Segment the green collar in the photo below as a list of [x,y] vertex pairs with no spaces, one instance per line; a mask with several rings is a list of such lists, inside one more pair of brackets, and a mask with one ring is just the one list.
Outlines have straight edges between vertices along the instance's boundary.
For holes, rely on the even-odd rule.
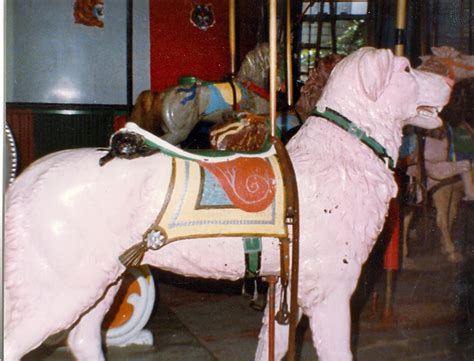
[[330,108],[326,108],[325,112],[321,113],[315,108],[313,111],[312,115],[322,117],[332,122],[356,137],[363,143],[373,150],[376,155],[393,171],[395,168],[395,163],[393,159],[388,155],[385,148],[373,138],[369,136],[348,119]]

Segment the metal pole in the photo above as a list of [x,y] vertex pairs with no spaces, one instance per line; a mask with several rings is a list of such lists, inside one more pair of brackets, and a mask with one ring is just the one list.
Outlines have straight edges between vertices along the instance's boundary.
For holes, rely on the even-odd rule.
[[398,0],[397,3],[396,26],[396,40],[395,49],[394,53],[399,56],[403,56],[404,54],[405,33],[406,23],[406,16],[407,0]]
[[269,348],[268,353],[269,361],[274,361],[275,357],[275,291],[275,287],[277,280],[277,276],[268,276],[266,278],[269,285],[268,294],[268,304],[269,318],[268,331],[269,337],[268,342],[269,342],[268,346]]
[[127,75],[127,83],[126,87],[127,97],[127,105],[129,110],[131,110],[133,106],[133,51],[133,0],[127,0],[126,7],[127,14],[126,29],[126,49],[127,67],[126,71]]
[[[406,23],[406,16],[407,0],[397,0],[396,27],[396,42],[395,46],[394,53],[399,56],[403,56],[404,54],[405,33]],[[393,308],[392,304],[393,296],[394,283],[395,271],[392,269],[386,269],[386,285],[385,296],[384,317],[387,321],[391,320]],[[399,216],[398,214],[394,216]]]
[[269,0],[269,40],[270,72],[270,108],[271,130],[271,136],[274,137],[276,136],[276,111],[277,91],[276,87],[277,65],[277,0]]
[[325,1],[321,0],[320,5],[320,7],[318,17],[318,21],[317,25],[318,25],[317,30],[316,51],[316,59],[320,59],[320,52],[322,37],[323,20],[324,12],[324,7]]
[[236,37],[235,14],[235,0],[229,0],[229,40],[230,62],[230,69],[232,79],[235,75],[236,71]]
[[291,0],[287,0],[286,7],[286,50],[287,84],[287,90],[288,106],[291,108],[293,104],[293,71],[292,73],[293,68],[292,61],[292,42],[291,19]]

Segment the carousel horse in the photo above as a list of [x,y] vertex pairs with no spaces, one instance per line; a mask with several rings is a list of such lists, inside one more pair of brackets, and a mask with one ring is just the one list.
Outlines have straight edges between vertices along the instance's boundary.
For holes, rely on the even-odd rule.
[[[435,136],[426,136],[424,156],[426,160],[427,188],[428,201],[436,208],[436,222],[441,234],[442,251],[450,262],[458,262],[462,260],[461,254],[456,250],[452,236],[452,227],[461,201],[464,197],[468,199],[472,198],[473,191],[471,187],[472,182],[470,161],[465,160],[449,161],[449,151],[450,145],[446,134],[446,130],[440,129]],[[442,112],[441,116],[446,123],[456,128],[464,128],[472,132],[472,122],[474,118],[472,107],[474,103],[474,57],[462,54],[452,48],[446,47],[432,49],[434,55],[421,57],[423,61],[419,69],[450,77],[456,81],[449,103]],[[412,262],[409,256],[408,232],[414,215],[414,207],[405,207],[403,219],[403,257],[407,266],[411,266]],[[416,157],[413,157],[412,164],[407,170],[413,185],[419,184],[419,176],[416,171]],[[415,155],[416,148],[412,146]],[[418,194],[418,201],[422,196]]]
[[[217,150],[254,151],[262,148],[270,133],[270,128],[268,116],[262,116],[244,112],[234,114],[230,114],[229,119],[212,127],[209,134],[209,140],[210,148]],[[300,91],[300,96],[296,104],[296,111],[300,119],[304,120],[310,115],[321,95],[331,72],[337,63],[344,57],[336,54],[331,54],[327,56],[317,60],[314,68],[310,70],[309,76]],[[299,121],[286,122],[286,127],[283,127],[281,119],[284,114],[281,113],[277,115],[277,127],[279,131],[288,133],[300,125]]]
[[[95,149],[68,150],[49,155],[35,162],[19,176],[9,188],[6,195],[4,279],[5,294],[4,355],[6,361],[15,361],[42,343],[48,336],[69,329],[68,346],[78,360],[104,360],[100,334],[101,322],[113,299],[125,267],[121,260],[132,249],[142,249],[141,263],[189,276],[235,280],[243,277],[246,271],[242,238],[237,235],[177,240],[184,228],[197,229],[196,238],[211,225],[224,228],[243,227],[245,235],[248,224],[234,220],[224,224],[219,217],[230,217],[234,214],[259,217],[271,221],[281,205],[276,200],[281,191],[281,173],[266,171],[276,158],[255,158],[260,167],[243,167],[245,174],[235,171],[230,160],[218,164],[169,145],[189,160],[173,157],[165,150],[133,159],[116,157],[100,167],[99,162],[108,152]],[[402,128],[409,124],[427,128],[440,127],[438,112],[448,101],[451,89],[448,81],[441,76],[413,69],[406,58],[395,56],[387,49],[361,48],[338,63],[331,75],[314,112],[286,146],[296,176],[300,215],[298,294],[299,318],[303,313],[308,316],[318,357],[322,361],[352,361],[350,342],[350,300],[365,262],[383,226],[389,202],[398,192],[393,172],[401,141]],[[227,167],[230,184],[220,178],[212,184],[223,182],[228,212],[199,206],[189,192],[201,192],[195,182],[219,167]],[[276,275],[280,268],[280,244],[275,236],[261,237],[260,275]],[[232,191],[245,191],[243,175],[254,171],[248,190],[262,194],[266,203],[258,203],[259,212],[238,211],[252,205],[244,203]],[[288,347],[288,325],[275,324],[275,359],[283,359]],[[265,316],[260,333],[255,360],[268,360],[269,323]],[[174,211],[182,206],[194,212],[210,212],[218,218],[200,223],[193,217],[187,221]],[[144,137],[148,144],[164,141],[132,123],[120,132],[133,132]],[[253,188],[254,181],[263,177],[265,187]],[[234,159],[238,163],[247,163],[249,158],[241,155]],[[280,304],[280,286],[278,282],[275,304]],[[266,223],[257,222],[259,229],[266,227]],[[202,193],[201,202],[209,200]]]
[[[463,198],[470,201],[474,200],[474,189],[472,182],[471,163],[467,160],[453,161],[449,160],[449,141],[446,127],[440,127],[427,133],[425,137],[424,150],[425,167],[427,178],[427,200],[436,210],[436,222],[441,234],[442,253],[446,254],[449,262],[458,262],[462,261],[462,255],[457,251],[451,235],[454,221],[456,217],[460,202]],[[413,266],[409,255],[408,232],[414,213],[414,207],[407,207],[404,213],[403,224],[404,228],[403,235],[403,257],[407,267]],[[408,166],[407,171],[408,176],[412,179],[417,178],[416,157],[413,157],[413,164]],[[417,199],[421,199],[421,195],[417,194]],[[419,188],[414,190],[421,192]]]
[[238,72],[232,81],[224,82],[214,82],[202,81],[189,76],[181,79],[182,84],[170,88],[160,93],[149,90],[143,91],[137,98],[129,119],[141,127],[161,137],[172,144],[178,144],[184,141],[195,126],[201,120],[218,123],[223,121],[223,114],[231,111],[236,108],[240,111],[245,111],[257,114],[269,114],[268,94],[266,90],[269,66],[269,48],[267,43],[260,43],[247,54]]

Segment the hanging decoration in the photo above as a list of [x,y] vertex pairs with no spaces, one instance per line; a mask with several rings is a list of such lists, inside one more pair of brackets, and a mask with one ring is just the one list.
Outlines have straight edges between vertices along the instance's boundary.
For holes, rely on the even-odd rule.
[[75,0],[74,7],[74,15],[75,23],[84,25],[89,26],[95,26],[100,28],[104,28],[104,0]]
[[190,22],[195,26],[201,30],[204,31],[214,26],[215,22],[215,18],[212,6],[212,4],[200,4],[196,1],[192,0],[193,7],[190,14]]

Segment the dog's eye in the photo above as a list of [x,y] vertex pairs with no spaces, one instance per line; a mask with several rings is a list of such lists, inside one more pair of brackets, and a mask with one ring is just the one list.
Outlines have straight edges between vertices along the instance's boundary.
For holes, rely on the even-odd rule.
[[411,69],[410,66],[406,66],[404,70],[404,71],[409,73],[410,71],[411,73]]

